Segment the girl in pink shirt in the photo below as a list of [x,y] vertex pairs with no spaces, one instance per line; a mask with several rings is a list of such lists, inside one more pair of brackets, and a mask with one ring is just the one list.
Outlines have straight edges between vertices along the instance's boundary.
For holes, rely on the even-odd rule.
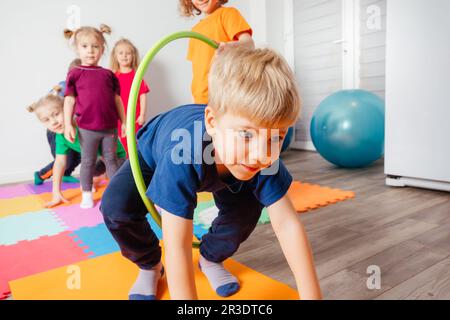
[[[125,113],[127,112],[128,100],[132,84],[139,62],[139,54],[137,48],[127,39],[120,39],[115,45],[112,51],[110,61],[112,70],[115,74],[119,81],[121,90],[121,98],[125,108]],[[146,94],[150,91],[145,81],[142,81],[139,92],[139,96],[136,109],[136,132],[143,126],[146,120],[147,99]],[[121,137],[121,141],[127,152],[128,153],[126,138]]]
[[82,190],[81,208],[90,208],[94,206],[92,191],[93,179],[99,145],[102,145],[102,155],[105,161],[107,175],[111,179],[118,168],[116,152],[118,135],[117,128],[118,119],[121,121],[121,135],[125,137],[125,117],[123,104],[120,95],[120,85],[114,74],[109,70],[102,68],[98,64],[104,52],[106,41],[102,33],[110,34],[109,26],[101,25],[99,29],[92,27],[82,27],[74,31],[66,29],[63,33],[68,40],[73,39],[73,44],[76,52],[81,61],[81,65],[72,69],[67,75],[64,105],[64,135],[67,140],[74,143],[77,133],[72,121],[75,114],[81,148],[81,167],[80,178]]

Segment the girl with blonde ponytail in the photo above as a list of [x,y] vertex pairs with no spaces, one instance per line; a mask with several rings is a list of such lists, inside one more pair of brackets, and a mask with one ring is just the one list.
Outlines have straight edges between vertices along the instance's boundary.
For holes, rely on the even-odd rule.
[[[78,139],[73,143],[71,143],[65,139],[63,134],[64,130],[63,99],[58,93],[61,91],[62,87],[58,85],[52,91],[28,107],[27,111],[35,114],[41,124],[47,128],[47,137],[51,152],[54,159],[49,165],[35,173],[35,184],[42,184],[44,180],[53,177],[52,188],[52,200],[44,206],[48,207],[52,207],[64,202],[69,202],[63,195],[61,191],[61,182],[80,182],[75,178],[70,175],[80,163],[81,159],[80,153],[81,151],[80,143]],[[102,180],[102,177],[105,172],[105,165],[102,159],[98,158],[96,162],[94,175],[98,180]],[[126,153],[120,141],[117,141],[117,155],[120,166],[126,160]]]
[[[56,85],[54,86],[47,96],[42,98],[28,107],[26,110],[37,115],[41,112],[35,112],[38,108],[45,109],[56,107],[56,114],[62,114],[62,109],[64,93],[66,85],[65,81],[61,81]],[[67,164],[62,181],[67,182],[79,182],[79,180],[71,176],[76,167],[80,164],[81,159],[79,153],[69,152],[67,159]],[[39,170],[34,172],[34,184],[39,185],[43,184],[45,180],[50,179],[53,175],[53,170],[54,160]],[[56,133],[48,128],[46,134],[52,156],[55,158],[55,145]],[[81,64],[80,59],[75,59],[70,63],[68,71]]]
[[[105,50],[106,41],[104,35],[112,32],[108,26],[102,24],[98,29],[93,27],[85,26],[74,31],[65,29],[64,34],[65,38],[69,40],[81,61],[81,65],[74,68],[67,75],[64,103],[64,138],[73,143],[79,137],[82,152],[80,177],[82,189],[82,195],[81,208],[92,208],[94,205],[92,193],[93,181],[97,151],[101,147],[108,177],[112,178],[118,168],[118,160],[116,154],[118,136],[117,123],[121,121],[121,136],[126,135],[124,107],[120,95],[120,85],[113,72],[98,65]],[[73,124],[74,114],[77,126]]]

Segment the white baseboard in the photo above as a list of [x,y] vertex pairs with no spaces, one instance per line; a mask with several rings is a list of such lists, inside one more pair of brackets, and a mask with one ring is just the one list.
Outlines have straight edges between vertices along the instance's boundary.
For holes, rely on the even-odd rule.
[[394,187],[413,187],[443,191],[450,192],[450,183],[448,182],[429,180],[421,179],[406,177],[399,177],[393,178],[389,176],[386,179],[386,185]]
[[0,185],[7,184],[22,182],[28,181],[32,181],[34,178],[34,171],[19,171],[21,172],[16,172],[0,173]]
[[[27,170],[23,171],[11,172],[4,173],[0,173],[0,185],[16,183],[23,182],[34,181],[34,172],[37,170]],[[72,174],[76,176],[79,175],[80,166],[78,166]]]

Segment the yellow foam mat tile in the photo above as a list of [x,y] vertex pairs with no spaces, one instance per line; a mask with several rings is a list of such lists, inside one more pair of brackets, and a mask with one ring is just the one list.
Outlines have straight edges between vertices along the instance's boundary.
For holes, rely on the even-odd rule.
[[11,215],[19,214],[27,212],[38,211],[43,209],[43,205],[39,195],[29,195],[31,196],[20,197],[8,199],[0,199],[0,218],[5,217]]

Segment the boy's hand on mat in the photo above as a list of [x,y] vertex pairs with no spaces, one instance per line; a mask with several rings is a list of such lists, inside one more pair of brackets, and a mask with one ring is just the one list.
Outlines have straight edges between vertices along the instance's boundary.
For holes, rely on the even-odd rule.
[[68,125],[70,126],[66,126],[64,133],[64,135],[65,139],[72,143],[76,142],[75,141],[76,133],[76,131],[73,125]]
[[52,200],[44,206],[47,208],[51,208],[60,204],[63,202],[64,203],[68,203],[71,201],[67,200],[59,191],[59,193],[53,194]]
[[121,137],[124,138],[126,137],[126,126],[123,122],[121,125]]

